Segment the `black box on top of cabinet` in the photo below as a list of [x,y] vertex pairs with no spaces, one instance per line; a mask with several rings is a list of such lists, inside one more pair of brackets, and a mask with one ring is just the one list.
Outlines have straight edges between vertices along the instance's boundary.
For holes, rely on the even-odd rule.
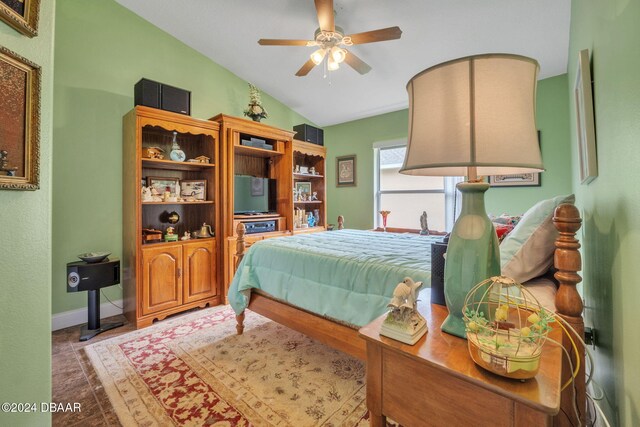
[[134,87],[134,105],[142,105],[150,107],[183,114],[190,115],[190,102],[191,92],[186,90],[175,87],[143,78]]
[[301,124],[293,127],[293,130],[297,132],[295,139],[313,143],[319,145],[324,146],[323,130],[306,124]]

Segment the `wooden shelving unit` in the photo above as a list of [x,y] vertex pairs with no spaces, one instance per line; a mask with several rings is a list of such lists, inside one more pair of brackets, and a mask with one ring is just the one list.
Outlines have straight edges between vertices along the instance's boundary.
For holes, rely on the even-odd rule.
[[302,173],[292,172],[293,185],[295,189],[296,182],[309,182],[311,186],[311,193],[316,192],[318,200],[293,201],[294,213],[299,209],[304,210],[306,216],[309,212],[314,213],[314,210],[318,210],[319,223],[312,227],[296,227],[295,222],[293,234],[325,231],[327,222],[326,217],[327,212],[325,200],[326,192],[326,183],[325,179],[326,171],[326,151],[325,147],[307,142],[293,139],[293,144],[292,169],[297,166],[311,168],[315,168],[316,174]]
[[[224,279],[225,284],[224,293],[225,297],[233,275],[235,264],[235,255],[236,225],[240,222],[249,222],[263,220],[276,220],[277,231],[250,235],[246,237],[248,245],[266,238],[290,235],[293,229],[293,204],[292,200],[293,184],[291,179],[292,167],[292,139],[294,132],[281,129],[260,123],[236,117],[220,114],[211,119],[220,125],[221,142],[220,146],[221,172],[221,186],[223,210],[223,221],[221,236],[224,242],[224,264],[225,268]],[[253,215],[249,217],[234,214],[234,175],[245,175],[276,180],[276,211],[262,217]],[[272,150],[242,145],[242,140],[257,138],[264,140],[267,145],[272,146]]]
[[[222,300],[221,240],[218,236],[222,216],[217,202],[220,198],[219,143],[219,124],[138,105],[123,118],[123,265],[124,311],[129,321],[138,327],[146,326],[169,315],[196,307],[221,304]],[[146,184],[146,177],[186,180],[202,180],[206,182],[206,199],[192,202],[142,202],[141,187]],[[151,228],[165,232],[170,225],[178,236],[199,230],[204,222],[210,225],[216,237],[172,242],[143,242],[142,228]],[[161,147],[168,158],[174,133],[177,132],[177,141],[188,159],[203,155],[211,159],[211,163],[180,162],[142,157],[145,148]],[[180,216],[179,222],[173,225],[168,223],[167,218],[172,211]]]

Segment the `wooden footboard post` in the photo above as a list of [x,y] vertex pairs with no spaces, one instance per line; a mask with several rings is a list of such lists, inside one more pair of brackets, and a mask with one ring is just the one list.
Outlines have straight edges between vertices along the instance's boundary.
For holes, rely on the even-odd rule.
[[237,334],[239,335],[243,334],[244,326],[243,321],[244,323],[245,315],[245,311],[243,311],[243,312],[237,315],[236,316],[237,325],[236,326]]
[[338,230],[340,230],[344,229],[344,217],[341,215],[339,215],[337,219],[338,223]]
[[[576,232],[580,229],[582,221],[578,210],[573,204],[562,204],[555,209],[553,221],[560,234],[555,243],[556,248],[554,258],[554,263],[557,270],[555,277],[559,283],[555,303],[558,314],[571,325],[580,336],[584,339],[583,302],[575,286],[583,279],[578,273],[582,268],[579,241],[575,238]],[[562,393],[561,400],[561,411],[554,424],[561,426],[586,425],[585,355],[581,344],[577,343],[580,362],[580,368],[575,379],[575,396],[571,386],[567,387]],[[568,361],[564,358],[562,373],[562,385],[570,378],[572,371]],[[563,347],[567,349],[575,366],[575,352],[567,336],[563,334]],[[574,397],[576,400],[579,414],[576,416],[573,404]]]
[[[237,234],[236,247],[236,262],[234,268],[236,271],[245,254],[245,238],[246,228],[243,223],[239,223],[236,230]],[[237,334],[239,335],[243,334],[244,326],[245,311],[237,315],[236,316],[237,325],[236,326]]]

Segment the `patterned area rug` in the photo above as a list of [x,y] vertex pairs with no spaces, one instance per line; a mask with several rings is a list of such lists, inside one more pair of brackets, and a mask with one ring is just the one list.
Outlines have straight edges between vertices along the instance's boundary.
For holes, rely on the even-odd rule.
[[228,307],[219,307],[196,312],[89,346],[86,351],[122,424],[126,426],[144,425],[291,426],[367,426],[365,371],[364,363],[254,313],[247,312],[244,335],[236,336],[234,312]]

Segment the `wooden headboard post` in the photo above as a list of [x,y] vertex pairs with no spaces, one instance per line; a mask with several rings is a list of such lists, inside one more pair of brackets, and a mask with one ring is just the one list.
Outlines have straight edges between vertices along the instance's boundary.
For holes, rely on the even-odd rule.
[[[573,204],[562,204],[555,209],[553,220],[554,224],[559,232],[555,245],[554,265],[558,271],[554,275],[559,283],[559,288],[556,294],[555,302],[557,313],[572,326],[582,340],[584,337],[583,302],[575,286],[583,279],[577,272],[582,269],[581,256],[579,250],[581,245],[575,236],[582,223],[579,211]],[[561,407],[563,411],[556,419],[555,425],[565,426],[586,425],[585,354],[581,344],[577,343],[580,362],[580,368],[575,379],[575,397],[571,385],[562,392],[561,401]],[[567,359],[563,360],[562,379],[563,384],[571,377],[572,370]],[[576,358],[575,352],[567,336],[563,334],[563,347],[569,351],[573,364]],[[573,410],[573,398],[578,402],[579,420]]]
[[338,230],[340,230],[344,229],[344,216],[340,215],[339,215],[337,219],[338,225]]

